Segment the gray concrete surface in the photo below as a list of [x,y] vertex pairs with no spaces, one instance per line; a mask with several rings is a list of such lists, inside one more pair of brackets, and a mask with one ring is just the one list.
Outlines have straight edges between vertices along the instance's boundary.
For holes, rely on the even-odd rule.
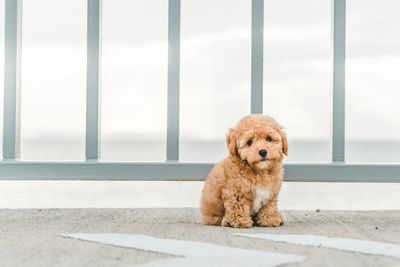
[[400,243],[400,211],[284,211],[287,220],[284,226],[276,228],[268,228],[254,227],[250,229],[237,229],[200,225],[198,210],[189,208],[184,209],[32,209],[26,210],[4,209],[0,210],[0,266],[128,266],[170,256],[156,253],[139,251],[134,249],[123,248],[60,237],[59,233],[74,232],[94,233],[98,232],[109,233],[125,233],[144,234],[162,238],[209,242],[221,245],[244,248],[302,255],[308,257],[306,261],[286,266],[391,266],[400,265],[400,260],[388,257],[368,255],[325,248],[306,247],[285,243],[236,237],[231,234],[238,233],[312,234],[395,243]]

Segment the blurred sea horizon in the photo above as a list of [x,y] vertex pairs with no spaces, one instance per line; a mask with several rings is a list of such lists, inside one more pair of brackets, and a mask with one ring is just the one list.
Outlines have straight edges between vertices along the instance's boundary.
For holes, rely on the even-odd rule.
[[[165,161],[166,149],[166,141],[161,138],[155,138],[151,136],[136,138],[123,136],[103,138],[101,144],[101,161]],[[21,141],[21,160],[44,160],[48,161],[69,160],[73,161],[78,160],[84,160],[85,147],[84,138],[47,137],[37,138],[26,138]],[[346,161],[350,162],[391,163],[400,162],[400,140],[346,140]],[[227,151],[224,139],[214,140],[205,140],[182,138],[180,142],[180,161],[187,161],[216,162],[227,156]],[[330,162],[330,140],[317,140],[289,139],[289,156],[285,158],[285,162]]]

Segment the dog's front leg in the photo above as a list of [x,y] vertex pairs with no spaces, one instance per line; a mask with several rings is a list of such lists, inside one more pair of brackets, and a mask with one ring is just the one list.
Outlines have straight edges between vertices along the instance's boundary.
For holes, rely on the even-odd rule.
[[222,191],[222,197],[224,202],[225,214],[221,223],[222,226],[231,226],[237,228],[248,228],[252,227],[253,223],[251,216],[251,202],[249,199],[251,195],[249,188],[241,186],[229,186]]
[[284,216],[278,211],[277,204],[277,196],[275,196],[271,199],[262,207],[257,215],[256,219],[256,223],[261,226],[279,226],[284,224]]

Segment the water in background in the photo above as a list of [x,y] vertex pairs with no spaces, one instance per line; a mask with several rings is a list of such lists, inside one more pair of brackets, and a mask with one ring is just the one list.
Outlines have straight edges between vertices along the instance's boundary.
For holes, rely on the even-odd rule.
[[[107,138],[105,142],[102,142],[102,148],[101,159],[105,161],[164,161],[166,153],[165,141],[146,139],[133,140],[132,138]],[[35,139],[26,139],[21,147],[21,159],[26,160],[84,160],[84,148],[85,144],[83,139],[73,139],[37,138]],[[400,162],[400,140],[386,140],[382,141],[368,140],[351,140],[346,142],[346,160],[349,162]],[[181,140],[180,149],[180,157],[181,161],[197,161],[216,162],[223,158],[228,154],[224,140],[213,140],[209,141],[195,140]],[[330,162],[330,142],[327,140],[291,140],[289,143],[289,155],[284,162]]]

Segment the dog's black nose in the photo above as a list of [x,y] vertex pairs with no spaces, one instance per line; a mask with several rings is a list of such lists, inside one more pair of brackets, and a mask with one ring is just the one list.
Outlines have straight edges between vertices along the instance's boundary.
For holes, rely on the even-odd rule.
[[263,149],[259,151],[259,155],[264,158],[266,157],[267,153],[268,152],[264,149]]

